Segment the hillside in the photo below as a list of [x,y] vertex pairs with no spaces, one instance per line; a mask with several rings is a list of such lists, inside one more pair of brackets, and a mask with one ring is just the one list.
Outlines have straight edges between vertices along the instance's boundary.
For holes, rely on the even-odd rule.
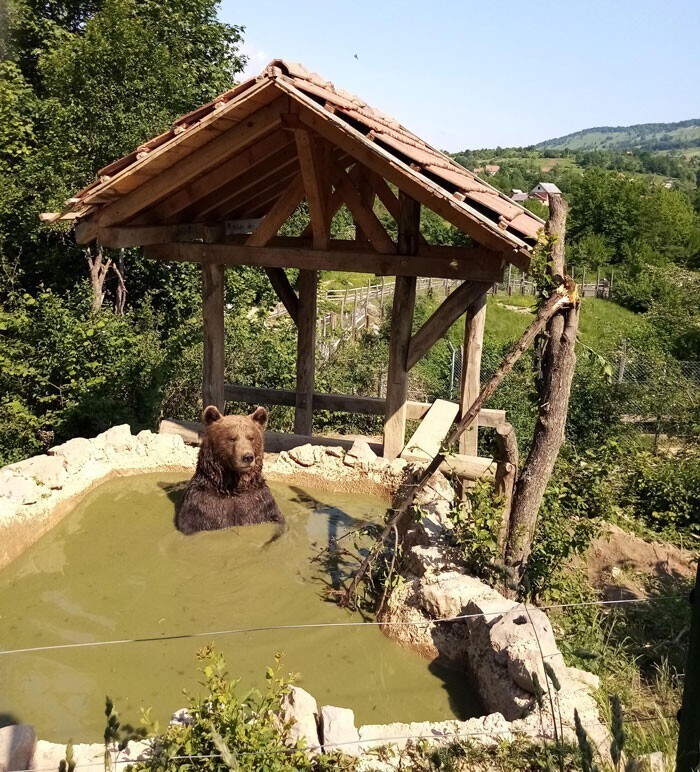
[[624,127],[596,127],[583,130],[561,137],[547,140],[536,145],[537,149],[568,149],[574,151],[599,150],[642,150],[657,151],[670,150],[681,151],[700,147],[700,118],[696,118],[674,123],[652,123],[635,125]]

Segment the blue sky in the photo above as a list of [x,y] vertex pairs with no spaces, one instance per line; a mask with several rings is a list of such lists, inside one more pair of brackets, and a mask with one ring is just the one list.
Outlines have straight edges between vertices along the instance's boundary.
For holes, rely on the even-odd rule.
[[273,57],[296,61],[389,114],[438,147],[452,151],[471,148],[529,144],[593,126],[676,121],[700,116],[700,0],[587,0],[578,3],[571,0],[451,0],[447,2],[381,1],[264,0],[241,2],[222,0],[220,17],[225,21],[246,26],[244,51],[250,58],[248,74],[255,74]]

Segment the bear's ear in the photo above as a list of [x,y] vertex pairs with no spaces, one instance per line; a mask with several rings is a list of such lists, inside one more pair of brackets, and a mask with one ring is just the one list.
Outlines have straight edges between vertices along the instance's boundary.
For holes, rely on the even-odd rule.
[[203,411],[202,416],[202,420],[206,425],[210,425],[210,424],[219,420],[223,417],[221,413],[216,406],[211,405],[206,407]]
[[250,414],[249,418],[259,424],[263,428],[266,426],[268,418],[268,414],[265,408],[259,407],[251,414]]

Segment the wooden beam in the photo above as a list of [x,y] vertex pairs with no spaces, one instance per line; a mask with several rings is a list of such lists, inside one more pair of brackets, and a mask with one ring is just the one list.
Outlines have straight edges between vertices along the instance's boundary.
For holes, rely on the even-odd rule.
[[236,178],[278,153],[290,144],[288,136],[283,132],[274,132],[228,160],[208,173],[192,181],[149,211],[149,217],[155,221],[163,221],[176,215],[190,207],[196,202],[214,196]]
[[223,413],[224,407],[224,363],[225,355],[224,332],[224,266],[219,264],[206,264],[202,266],[203,286],[203,319],[204,341],[203,376],[203,406],[214,405]]
[[313,393],[315,373],[315,357],[318,273],[314,270],[301,270],[298,279],[299,301],[296,371],[296,404],[294,428],[295,433],[308,435],[312,434],[313,402]]
[[284,192],[263,219],[258,227],[246,241],[247,247],[262,247],[275,236],[280,228],[298,206],[304,196],[304,186],[302,177],[299,173],[292,180]]
[[[484,292],[469,306],[465,320],[465,337],[460,390],[460,418],[479,395],[481,388],[481,364],[484,330],[486,315],[486,293]],[[477,455],[478,447],[478,418],[467,429],[460,437],[460,453],[468,455]]]
[[[385,415],[386,400],[381,398],[351,395],[332,394],[313,392],[313,409],[369,415]],[[294,406],[296,401],[296,392],[291,390],[254,387],[226,383],[224,389],[226,402],[243,402],[253,405],[262,404]],[[506,410],[482,409],[479,414],[479,425],[495,428],[506,421]],[[406,400],[406,417],[410,420],[423,420],[433,403]]]
[[103,227],[125,222],[140,212],[144,211],[185,185],[191,180],[200,176],[280,126],[279,115],[287,100],[283,98],[279,98],[253,114],[244,122],[235,126],[193,152],[181,159],[112,204],[106,206],[97,214],[99,225]]
[[382,254],[396,254],[397,248],[370,207],[363,199],[344,170],[337,167],[334,170],[334,182],[344,201],[363,233],[369,240],[376,251]]
[[296,176],[301,172],[296,161],[280,171],[279,175],[269,179],[264,183],[257,187],[246,188],[241,194],[227,200],[225,204],[210,213],[214,219],[227,219],[240,216],[251,217],[265,217],[272,207],[283,194]]
[[87,244],[98,238],[98,226],[95,216],[77,223],[74,228],[74,236],[77,244]]
[[412,369],[417,363],[448,330],[467,309],[471,305],[489,290],[490,285],[480,282],[465,282],[452,292],[413,336],[410,342],[408,357],[408,369]]
[[322,250],[327,248],[330,235],[330,224],[328,214],[328,199],[330,192],[330,185],[320,157],[322,153],[314,137],[308,129],[299,128],[294,131],[299,162],[308,204],[312,229],[314,249]]
[[[269,453],[277,453],[307,444],[330,447],[339,447],[349,450],[355,441],[355,437],[345,439],[337,437],[314,436],[266,431],[265,436],[265,451]],[[198,422],[165,419],[160,423],[158,431],[162,434],[174,434],[182,437],[185,442],[194,445],[200,444],[204,431],[204,425]],[[368,444],[373,451],[380,456],[382,452],[382,446],[367,437]]]
[[[405,443],[406,405],[409,369],[407,365],[416,294],[416,277],[397,276],[395,284],[389,346],[389,355],[384,433],[384,457],[393,459],[401,453]],[[401,193],[400,198],[400,215],[398,225],[398,251],[403,256],[415,255],[418,249],[418,238],[420,222],[420,203]]]
[[[254,247],[233,243],[227,244],[176,243],[162,244],[145,247],[145,255],[153,259],[200,262],[216,262],[228,265],[256,265],[266,267],[298,268],[312,270],[330,270],[356,272],[366,272],[387,276],[429,276],[441,278],[458,279],[492,283],[502,278],[502,264],[493,262],[493,253],[477,248],[463,248],[467,252],[453,253],[451,247],[421,247],[417,256],[382,255],[368,251],[359,251],[357,242],[347,242],[348,246],[333,251],[337,242],[331,241],[328,251],[323,252],[304,247],[286,247],[287,241],[283,241],[277,248],[278,238],[267,247]],[[472,254],[472,260],[458,260],[457,254]]]
[[265,270],[278,297],[285,307],[290,316],[296,325],[298,325],[299,302],[296,294],[293,289],[283,268],[276,268],[266,267]]

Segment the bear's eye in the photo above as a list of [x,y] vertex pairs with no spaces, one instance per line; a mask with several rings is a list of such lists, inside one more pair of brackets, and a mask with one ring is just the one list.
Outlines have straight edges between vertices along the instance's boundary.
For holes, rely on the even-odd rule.
[[231,442],[235,443],[239,441],[239,437],[237,436],[232,436],[230,439]]
[[248,441],[252,443],[254,439],[255,438],[251,435],[249,435],[246,437],[247,441]]

